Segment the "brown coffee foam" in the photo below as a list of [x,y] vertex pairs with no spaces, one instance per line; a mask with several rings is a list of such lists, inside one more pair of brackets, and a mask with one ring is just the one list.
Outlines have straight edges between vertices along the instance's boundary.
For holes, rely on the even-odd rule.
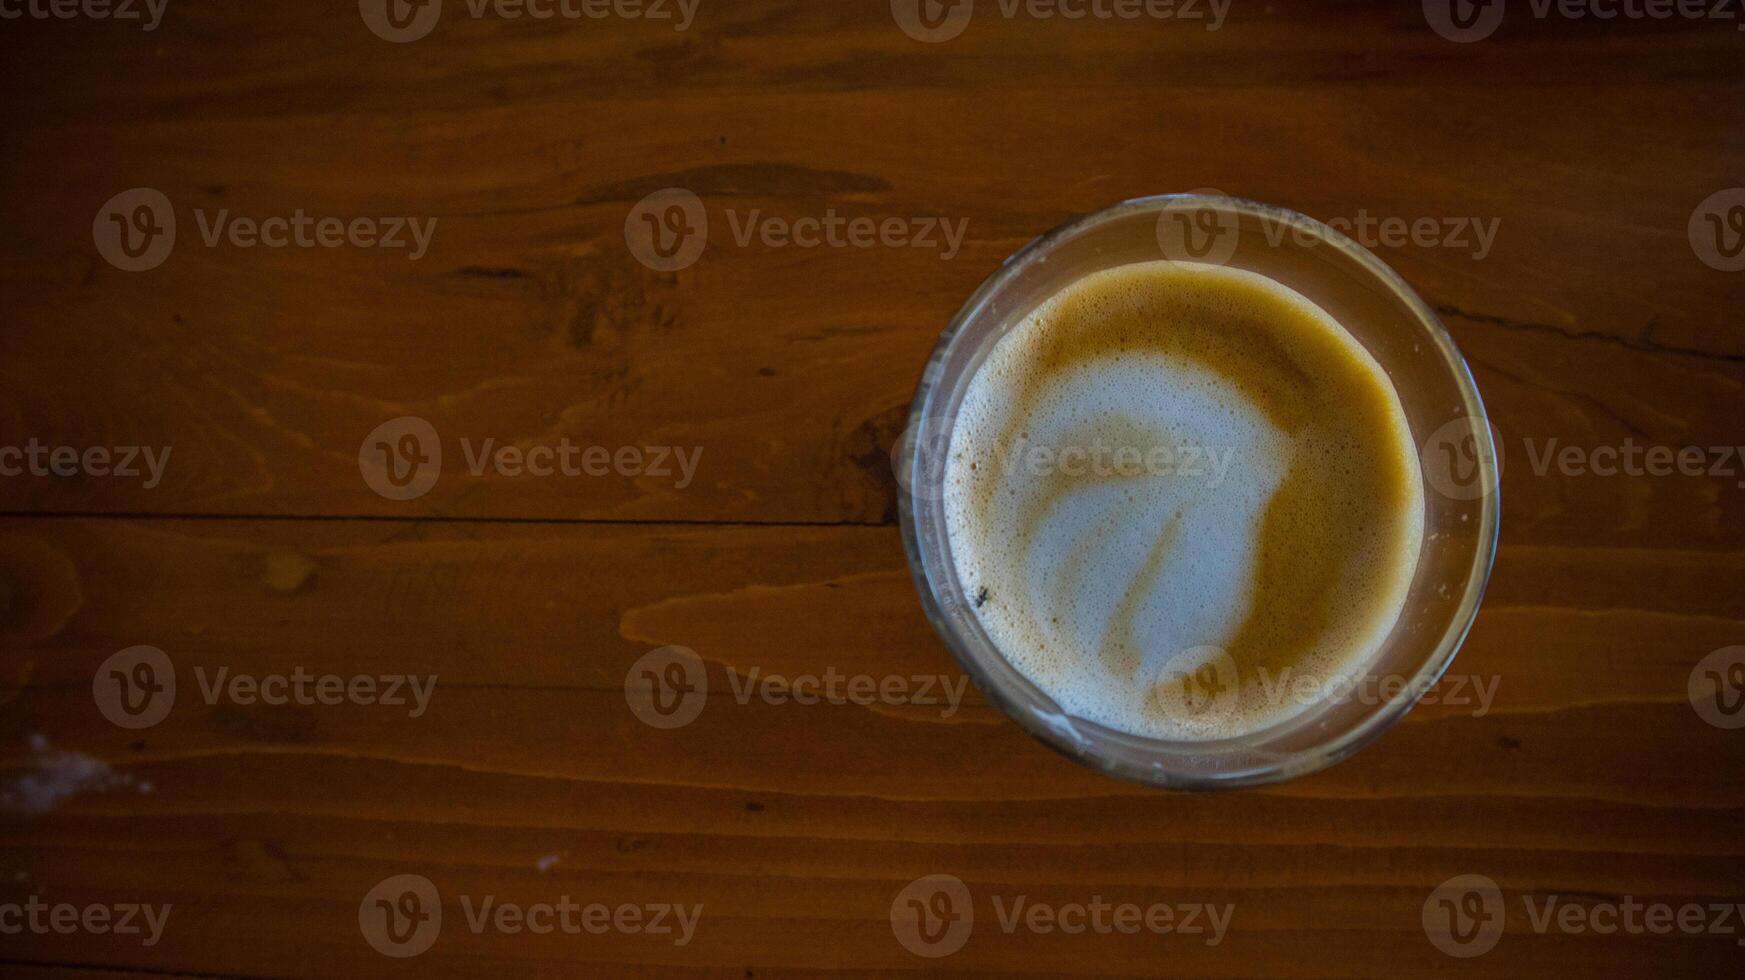
[[[1395,618],[1416,561],[1422,518],[1422,493],[1416,454],[1396,394],[1379,365],[1330,317],[1298,294],[1250,272],[1155,261],[1088,275],[1051,298],[1002,339],[1001,357],[989,360],[1010,403],[992,445],[953,446],[953,455],[973,461],[952,492],[967,492],[974,522],[986,530],[995,527],[1001,480],[985,466],[1013,450],[1034,410],[1049,398],[1052,382],[1078,369],[1154,356],[1191,362],[1216,374],[1290,440],[1292,459],[1252,534],[1257,544],[1251,610],[1231,637],[1222,639],[1246,687],[1261,674],[1289,669],[1319,677],[1349,669]],[[1174,534],[1165,522],[1139,575],[1128,584],[1099,651],[1060,651],[1066,657],[1090,655],[1136,685],[1143,685],[1134,614],[1169,560]],[[1045,516],[1059,498],[1090,478],[1052,474],[1038,479],[1038,493],[1021,505],[1017,537],[998,548],[1019,563]],[[1120,418],[1085,421],[1073,438],[1091,434],[1129,445],[1168,444],[1170,421]],[[1080,555],[1063,570],[1070,581],[1094,573]],[[1041,644],[1044,633],[1017,626]],[[1161,701],[1135,689],[1148,706]]]

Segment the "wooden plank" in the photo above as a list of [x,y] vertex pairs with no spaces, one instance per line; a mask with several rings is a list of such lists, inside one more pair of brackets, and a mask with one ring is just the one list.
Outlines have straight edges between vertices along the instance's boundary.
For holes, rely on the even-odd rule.
[[[769,4],[669,40],[657,32],[556,31],[463,18],[414,46],[381,44],[345,9],[252,19],[236,54],[211,46],[244,15],[195,4],[157,49],[105,31],[78,38],[37,25],[33,65],[150,57],[120,103],[54,93],[0,162],[16,233],[1,248],[15,327],[0,333],[0,444],[172,446],[162,483],[147,491],[142,480],[36,477],[0,479],[0,510],[31,511],[889,522],[896,511],[887,455],[932,339],[975,284],[1028,239],[1061,220],[1129,196],[1210,185],[1320,216],[1496,220],[1493,247],[1377,247],[1446,316],[1517,459],[1505,491],[1511,533],[1531,542],[1648,545],[1674,523],[1682,544],[1737,545],[1738,479],[1612,482],[1576,497],[1557,475],[1531,476],[1519,440],[1727,445],[1745,359],[1732,317],[1745,283],[1697,262],[1684,227],[1703,196],[1734,183],[1745,130],[1731,35],[1692,30],[1554,34],[1525,22],[1514,42],[1451,48],[1400,14],[1371,27],[1354,14],[1237,18],[1217,32],[1087,30],[997,18],[960,48],[922,52],[878,10],[849,16]],[[414,216],[439,221],[424,259],[373,250],[205,247],[196,215],[287,216],[301,208],[313,215]],[[732,229],[752,212],[786,218],[842,214],[967,221],[963,248],[947,262],[927,250],[739,247]],[[694,476],[472,476],[465,451],[489,439],[500,445],[678,446],[702,453]],[[91,217],[114,192],[143,184],[169,195],[184,227],[168,264],[145,274],[111,269],[91,247]],[[647,270],[624,247],[624,219],[645,192],[686,185],[709,204],[710,247],[698,264],[675,274]],[[441,480],[416,501],[383,500],[359,476],[358,451],[376,425],[404,414],[429,419],[445,445]],[[838,43],[860,43],[901,65],[945,61],[944,76],[889,74],[848,85]],[[268,56],[304,34],[317,62],[360,86],[349,100]],[[1249,84],[1189,85],[1210,63],[1248,66]],[[1488,68],[1523,79],[1502,101],[1471,83]],[[641,51],[638,88],[595,83]],[[848,41],[794,43],[791,31],[843,26]],[[1039,74],[1032,50],[1059,38],[1064,46]],[[1275,64],[1246,55],[1276,47],[1303,53]],[[1479,129],[1528,134],[1502,143],[1473,139]],[[1581,59],[1604,57],[1616,71],[1577,72]],[[679,45],[702,66],[657,54]],[[990,112],[990,91],[1019,107]],[[108,82],[74,70],[73,85]]]
[[[1735,831],[1745,800],[1740,741],[1699,721],[1682,696],[1694,661],[1738,632],[1740,559],[1687,552],[1536,548],[1505,550],[1492,597],[1452,673],[1499,677],[1492,710],[1426,705],[1357,756],[1318,775],[1255,793],[1168,795],[1098,776],[1043,749],[973,694],[951,719],[934,707],[739,703],[727,671],[958,676],[917,608],[890,528],[720,528],[213,521],[10,520],[4,529],[16,624],[65,618],[51,633],[7,644],[9,783],[41,764],[25,737],[106,760],[132,784],[70,798],[49,814],[12,817],[0,865],[22,875],[6,895],[53,894],[68,901],[164,901],[188,912],[157,948],[29,935],[17,957],[261,975],[348,975],[390,967],[357,933],[357,904],[374,883],[396,873],[424,873],[448,897],[439,953],[408,962],[428,972],[661,964],[701,969],[908,970],[926,966],[896,945],[886,916],[897,889],[924,873],[956,873],[981,897],[976,936],[946,964],[958,971],[1138,974],[1160,955],[1183,974],[1317,976],[1332,961],[1356,976],[1439,965],[1417,922],[1428,889],[1456,873],[1487,872],[1510,893],[1509,931],[1482,973],[1616,965],[1695,975],[1734,959],[1716,937],[1648,942],[1535,933],[1517,895],[1625,895],[1676,903],[1728,898],[1745,867]],[[993,899],[1236,902],[1229,936],[1214,948],[1171,937],[1100,937],[1089,960],[1084,937],[999,933]],[[684,948],[635,935],[552,937],[470,932],[458,895],[522,901],[701,901],[707,926]],[[427,712],[359,705],[274,708],[206,703],[194,670],[260,674],[310,672],[438,674]],[[107,723],[92,702],[90,676],[114,650],[145,641],[165,648],[179,671],[176,707],[154,728],[128,732]],[[689,644],[709,661],[710,700],[694,723],[673,731],[650,730],[629,711],[622,680],[637,656],[662,643]],[[307,558],[308,578],[267,577],[275,555]],[[33,611],[66,608],[68,567],[83,602],[67,617]],[[1664,586],[1621,601],[1621,590],[1643,579]]]

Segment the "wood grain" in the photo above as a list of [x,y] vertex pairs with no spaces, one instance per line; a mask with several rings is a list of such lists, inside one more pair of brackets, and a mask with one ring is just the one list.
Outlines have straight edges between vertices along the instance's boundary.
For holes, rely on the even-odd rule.
[[[430,38],[395,46],[371,36],[350,0],[274,5],[177,0],[155,33],[95,22],[0,21],[11,96],[1,146],[0,444],[173,446],[164,482],[0,476],[0,787],[13,794],[56,751],[101,759],[123,783],[0,817],[0,902],[171,902],[174,918],[157,947],[94,935],[0,935],[0,963],[16,976],[697,975],[1396,976],[1401,974],[1722,976],[1739,972],[1742,938],[1536,933],[1520,900],[1738,902],[1745,877],[1745,736],[1703,724],[1685,698],[1689,671],[1707,652],[1745,640],[1745,477],[1575,477],[1532,465],[1547,445],[1739,445],[1745,279],[1698,262],[1684,228],[1698,201],[1743,179],[1745,38],[1729,24],[1540,21],[1517,9],[1489,42],[1452,46],[1427,30],[1417,4],[1234,5],[1224,26],[1045,22],[979,13],[961,39],[925,46],[900,33],[886,3],[705,2],[688,32],[649,23],[471,20],[455,0]],[[964,678],[921,614],[903,559],[888,455],[933,339],[964,298],[1007,255],[1054,224],[1129,196],[1209,186],[1325,217],[1468,217],[1499,222],[1494,248],[1377,247],[1439,312],[1469,359],[1505,445],[1503,543],[1485,606],[1440,695],[1348,761],[1305,779],[1240,794],[1163,794],[1097,775],[1034,743],[969,686],[960,706],[740,703],[734,687],[756,674]],[[696,939],[472,933],[456,897],[704,904]],[[262,215],[434,217],[429,255],[203,246],[193,211]],[[990,896],[1048,902],[1234,902],[1225,939],[1002,933]],[[429,710],[206,704],[195,677],[237,673],[436,674]],[[685,446],[703,451],[695,479],[473,477],[460,438],[520,445]],[[962,251],[740,247],[727,215],[937,217],[968,222]],[[959,954],[924,961],[895,942],[888,914],[899,888],[926,873],[955,873],[978,895],[976,933]],[[164,191],[183,225],[171,260],[145,274],[112,269],[92,247],[91,220],[106,199],[135,185]],[[1428,943],[1419,916],[1431,888],[1465,872],[1490,875],[1508,894],[1507,932],[1492,953],[1456,962]],[[378,956],[359,935],[358,902],[378,880],[425,874],[447,903],[439,945],[413,960]],[[709,206],[709,248],[692,268],[657,274],[632,258],[622,228],[636,200],[667,185],[689,187]],[[111,654],[139,643],[163,648],[179,672],[176,709],[144,732],[113,727],[92,701],[92,675]],[[359,476],[359,443],[383,420],[425,417],[446,440],[441,480],[416,501],[384,500]],[[687,646],[706,660],[710,695],[698,721],[671,732],[645,727],[626,704],[625,673],[646,651]],[[1489,710],[1441,702],[1459,677],[1496,683]]]
[[[1445,316],[1470,356],[1499,427],[1513,438],[1637,438],[1674,444],[1724,442],[1745,363],[1731,316],[1745,285],[1696,261],[1683,231],[1696,202],[1737,179],[1745,111],[1721,66],[1740,66],[1732,36],[1682,31],[1532,40],[1510,61],[1530,73],[1502,100],[1471,83],[1481,68],[1404,19],[1362,27],[1354,17],[1237,21],[1216,32],[1088,30],[996,19],[968,51],[947,44],[938,59],[970,77],[873,86],[792,79],[841,43],[914,59],[928,53],[875,10],[796,50],[783,6],[775,24],[721,28],[718,89],[675,66],[629,88],[593,81],[629,44],[708,44],[649,32],[563,31],[457,18],[415,45],[383,45],[348,12],[304,15],[309,47],[333,46],[367,104],[334,103],[288,82],[261,92],[264,53],[287,42],[255,19],[193,5],[183,15],[213,32],[164,32],[188,66],[122,97],[144,120],[49,119],[20,133],[6,161],[7,206],[19,228],[8,268],[23,330],[4,334],[5,381],[19,396],[4,425],[54,443],[174,446],[164,484],[148,491],[131,480],[8,480],[0,503],[12,511],[499,516],[558,518],[887,521],[895,515],[886,453],[933,338],[976,283],[1027,239],[1070,216],[1135,195],[1210,185],[1319,216],[1470,217],[1499,222],[1494,248],[1479,262],[1465,248],[1380,249]],[[430,253],[418,261],[375,251],[205,248],[194,231],[193,209],[240,214],[413,215],[439,220]],[[693,446],[704,452],[696,480],[475,478],[466,472],[460,441]],[[941,216],[969,223],[964,249],[948,262],[919,250],[738,247],[724,212],[803,216],[829,208],[854,216]],[[119,273],[93,253],[87,219],[113,192],[153,185],[179,204],[184,239],[168,264],[149,275]],[[710,251],[681,274],[651,273],[623,248],[622,223],[638,197],[668,184],[689,187],[712,205]],[[428,418],[447,442],[444,480],[417,502],[383,501],[358,478],[357,447],[378,423],[406,413]],[[1328,60],[1286,84],[1190,84],[1167,59],[1133,64],[1150,41],[1197,52],[1204,40],[1235,64],[1273,44]],[[1511,529],[1583,535],[1620,501],[1603,494],[1577,513],[1547,515],[1556,489],[1535,480],[1507,496]],[[1568,51],[1607,51],[1623,49],[1604,90],[1540,77]],[[1415,50],[1426,67],[1379,84],[1334,72],[1379,58]],[[560,60],[578,79],[546,91],[503,91],[503,77]],[[1072,37],[1040,77],[1019,71],[1040,44]],[[231,30],[256,59],[214,51],[209,37]],[[1730,542],[1739,494],[1726,495],[1714,534]],[[1645,516],[1674,524],[1684,502],[1653,499]],[[1627,391],[1593,381],[1627,369]],[[981,92],[1006,91],[1000,111]],[[1005,53],[983,65],[982,44]]]

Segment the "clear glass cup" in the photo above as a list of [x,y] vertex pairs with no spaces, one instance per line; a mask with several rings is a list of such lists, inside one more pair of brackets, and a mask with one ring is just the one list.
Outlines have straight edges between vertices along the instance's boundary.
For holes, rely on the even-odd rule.
[[[900,517],[910,570],[933,626],[986,697],[1042,742],[1088,765],[1145,783],[1181,789],[1234,788],[1278,781],[1321,769],[1352,754],[1402,717],[1450,664],[1476,615],[1494,558],[1499,524],[1499,464],[1494,436],[1466,363],[1433,311],[1404,281],[1366,249],[1331,227],[1297,212],[1216,194],[1195,193],[1136,198],[1067,223],[1028,243],[982,283],[945,329],[928,362],[912,403],[908,429],[892,452],[900,493]],[[943,483],[951,426],[970,379],[995,342],[1042,301],[1089,272],[1158,258],[1218,264],[1263,274],[1298,291],[1330,314],[1367,348],[1392,379],[1421,454],[1424,482],[1424,537],[1416,571],[1398,623],[1344,697],[1316,698],[1296,715],[1241,737],[1195,741],[1140,737],[1069,714],[1006,660],[984,630],[956,573],[944,516]]]

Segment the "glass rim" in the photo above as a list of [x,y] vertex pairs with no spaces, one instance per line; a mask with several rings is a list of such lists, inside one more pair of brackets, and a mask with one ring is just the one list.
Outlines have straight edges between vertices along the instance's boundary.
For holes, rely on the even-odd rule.
[[[920,463],[922,439],[897,452],[898,509],[907,564],[928,619],[962,668],[991,704],[1044,744],[1081,763],[1130,780],[1169,789],[1233,789],[1273,783],[1314,772],[1347,758],[1397,723],[1446,671],[1472,627],[1494,565],[1500,530],[1500,482],[1496,479],[1498,464],[1489,426],[1474,424],[1478,476],[1489,489],[1480,498],[1476,548],[1460,600],[1432,650],[1396,695],[1380,702],[1353,727],[1324,742],[1281,754],[1276,758],[1219,772],[1194,772],[1139,764],[1098,751],[1097,743],[1125,745],[1141,753],[1165,746],[1178,752],[1232,745],[1247,736],[1199,741],[1156,739],[1123,731],[1071,714],[1009,662],[972,613],[969,625],[983,646],[992,651],[997,664],[991,667],[969,649],[969,639],[940,606],[936,583],[943,579],[962,595],[954,564],[936,570],[918,533],[914,480],[926,470]],[[1282,223],[1309,234],[1346,254],[1405,306],[1435,345],[1458,390],[1466,418],[1486,420],[1484,405],[1466,360],[1433,309],[1395,272],[1361,244],[1317,219],[1293,210],[1235,197],[1197,193],[1174,193],[1131,198],[1054,226],[1008,256],[968,297],[945,327],[931,352],[909,410],[905,432],[914,434],[935,414],[946,359],[964,328],[1010,281],[1061,242],[1112,221],[1165,208],[1209,208]],[[1032,704],[1019,704],[1019,693]],[[992,676],[1002,666],[1006,676]]]

